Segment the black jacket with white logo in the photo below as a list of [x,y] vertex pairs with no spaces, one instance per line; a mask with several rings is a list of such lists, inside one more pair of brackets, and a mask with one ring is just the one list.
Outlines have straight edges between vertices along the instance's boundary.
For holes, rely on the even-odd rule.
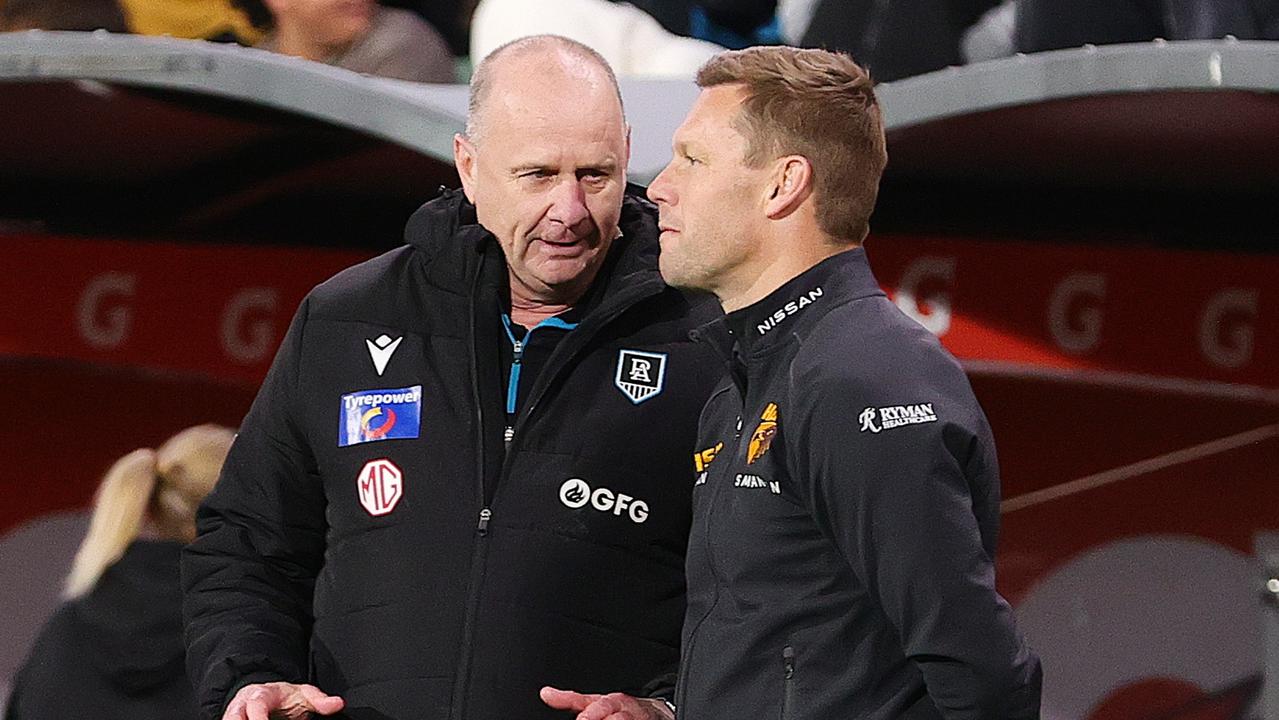
[[494,238],[476,223],[473,208],[455,191],[422,207],[407,226],[408,245],[343,272],[319,286],[304,300],[230,453],[220,483],[198,513],[199,537],[183,557],[189,669],[205,712],[216,717],[234,690],[252,681],[308,681],[347,700],[346,717],[408,720],[558,718],[537,697],[541,685],[634,693],[676,665],[684,601],[683,565],[690,514],[688,471],[699,411],[723,368],[708,349],[688,340],[689,330],[719,312],[711,300],[691,300],[664,285],[656,269],[657,243],[654,210],[638,199],[625,200],[621,229],[593,291],[591,309],[542,367],[504,451],[505,392],[498,349],[505,338],[500,316],[507,266]]
[[698,331],[732,361],[733,373],[714,391],[701,420],[687,576],[689,595],[677,705],[681,716],[693,720],[934,718],[988,720],[1038,717],[1040,665],[1016,632],[1008,604],[995,592],[993,567],[999,510],[998,468],[990,429],[961,368],[930,333],[906,317],[883,295],[860,249],[835,255],[789,282],[762,301]]

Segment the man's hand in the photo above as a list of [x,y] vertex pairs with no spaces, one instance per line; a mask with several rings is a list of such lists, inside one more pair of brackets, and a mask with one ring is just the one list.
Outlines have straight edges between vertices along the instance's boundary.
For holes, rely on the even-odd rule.
[[674,715],[663,701],[649,698],[637,698],[621,693],[612,693],[605,695],[581,693],[549,687],[543,687],[540,692],[540,698],[549,706],[556,709],[578,712],[577,720],[674,720]]
[[261,684],[250,684],[240,689],[226,708],[221,720],[305,720],[315,715],[331,715],[341,711],[345,704],[343,698],[328,695],[312,685],[273,682]]

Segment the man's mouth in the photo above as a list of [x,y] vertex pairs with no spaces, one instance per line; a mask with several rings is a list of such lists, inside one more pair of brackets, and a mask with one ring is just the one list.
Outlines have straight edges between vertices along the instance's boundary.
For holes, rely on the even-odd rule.
[[544,238],[539,238],[543,243],[558,247],[570,247],[578,244],[582,242],[581,239],[570,237],[554,239]]

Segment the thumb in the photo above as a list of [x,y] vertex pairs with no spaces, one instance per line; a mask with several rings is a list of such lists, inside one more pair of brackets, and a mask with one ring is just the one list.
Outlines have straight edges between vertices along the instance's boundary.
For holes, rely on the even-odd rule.
[[341,697],[328,695],[313,685],[301,685],[299,689],[304,700],[310,705],[314,712],[320,715],[331,715],[343,709],[345,703]]
[[542,688],[539,694],[544,703],[555,709],[580,712],[586,709],[589,705],[601,696],[595,695],[588,695],[572,691],[558,689],[548,686]]

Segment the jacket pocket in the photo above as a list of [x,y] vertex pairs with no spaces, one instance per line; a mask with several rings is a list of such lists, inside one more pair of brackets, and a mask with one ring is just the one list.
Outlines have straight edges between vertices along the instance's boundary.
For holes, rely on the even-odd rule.
[[782,654],[783,678],[783,689],[780,716],[781,720],[791,720],[795,712],[794,685],[795,681],[794,677],[796,670],[795,650],[793,646],[788,645],[783,648]]

